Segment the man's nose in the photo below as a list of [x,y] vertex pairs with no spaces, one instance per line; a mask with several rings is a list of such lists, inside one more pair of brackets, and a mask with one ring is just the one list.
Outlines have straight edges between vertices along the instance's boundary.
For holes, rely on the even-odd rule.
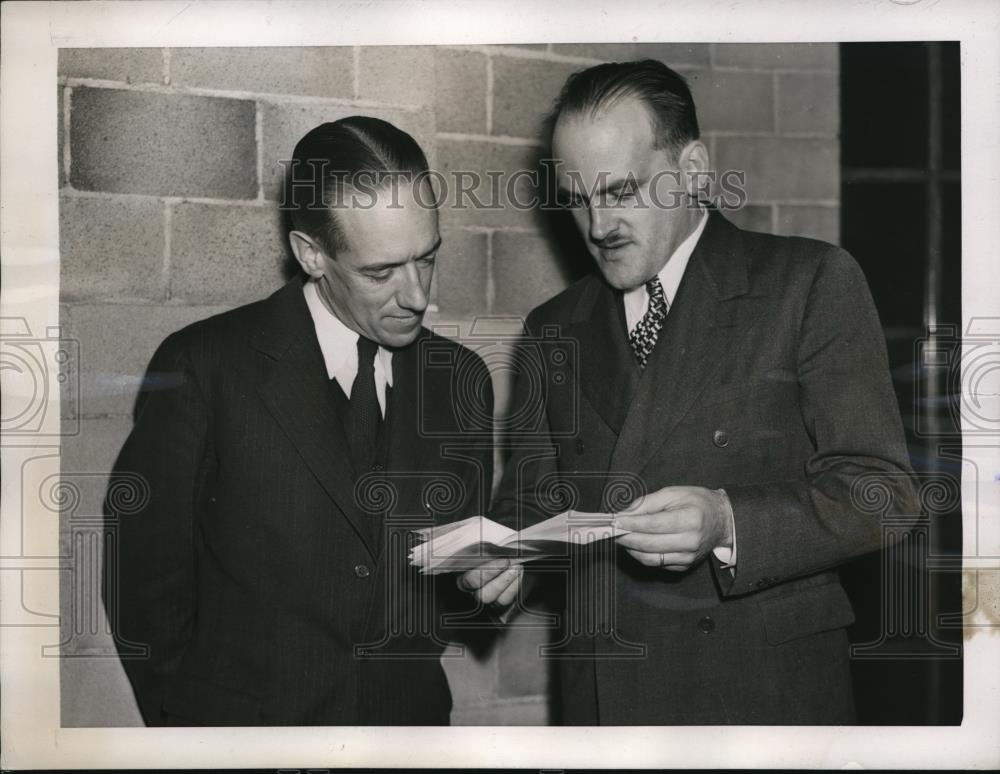
[[589,235],[592,242],[602,242],[608,235],[613,230],[611,213],[607,210],[596,204],[591,204],[589,208]]
[[397,294],[397,302],[401,308],[416,313],[423,313],[428,305],[427,288],[424,287],[423,279],[414,262],[409,262],[402,267],[402,282]]

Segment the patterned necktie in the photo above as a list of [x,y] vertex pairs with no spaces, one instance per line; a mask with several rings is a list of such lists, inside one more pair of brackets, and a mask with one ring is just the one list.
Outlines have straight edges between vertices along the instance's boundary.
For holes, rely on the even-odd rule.
[[649,297],[649,305],[646,312],[629,336],[629,341],[638,363],[640,369],[644,369],[648,359],[654,347],[668,311],[668,307],[662,286],[658,278],[654,276],[645,286]]
[[348,432],[352,455],[357,466],[364,471],[372,464],[381,417],[381,413],[376,390],[374,368],[374,359],[378,349],[378,344],[360,335],[358,342],[358,370],[352,388],[349,404],[349,422]]

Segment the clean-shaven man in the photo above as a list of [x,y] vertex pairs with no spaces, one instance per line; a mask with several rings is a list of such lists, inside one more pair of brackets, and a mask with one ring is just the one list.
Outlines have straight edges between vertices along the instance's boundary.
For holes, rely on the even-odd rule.
[[[167,338],[155,354],[137,401],[135,425],[116,464],[114,477],[141,477],[148,491],[143,508],[117,519],[117,543],[106,563],[106,603],[118,642],[148,647],[147,657],[122,659],[147,725],[447,725],[452,700],[438,656],[445,645],[437,631],[455,585],[442,589],[407,566],[408,533],[422,517],[428,525],[484,512],[492,476],[491,424],[492,394],[483,362],[468,350],[434,335],[421,326],[441,238],[424,154],[410,135],[379,119],[356,116],[320,125],[296,145],[284,206],[291,211],[290,243],[302,273],[269,298],[191,325]],[[474,397],[455,387],[459,370],[483,389]],[[424,368],[425,351],[436,352],[435,368]]]

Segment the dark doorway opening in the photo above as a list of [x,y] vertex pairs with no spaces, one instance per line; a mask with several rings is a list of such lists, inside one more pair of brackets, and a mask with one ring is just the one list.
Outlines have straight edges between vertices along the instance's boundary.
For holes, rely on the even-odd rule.
[[961,333],[960,47],[957,42],[842,43],[841,48],[842,244],[864,268],[885,331],[893,378],[921,496],[922,515],[908,523],[885,524],[885,533],[903,537],[893,549],[852,562],[841,573],[858,615],[852,630],[852,667],[859,722],[867,724],[960,724],[963,694],[961,567],[961,436],[958,415],[959,365],[957,356]]

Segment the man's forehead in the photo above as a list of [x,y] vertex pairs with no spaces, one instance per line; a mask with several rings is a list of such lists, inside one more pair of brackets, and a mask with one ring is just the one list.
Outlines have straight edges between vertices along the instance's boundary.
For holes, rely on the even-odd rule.
[[613,140],[616,136],[620,139],[624,131],[631,140],[654,140],[654,125],[653,116],[644,102],[637,97],[628,96],[615,99],[605,105],[579,110],[571,110],[559,116],[555,126],[554,139],[565,133],[581,134],[596,140]]
[[560,163],[560,170],[563,174],[568,170],[592,170],[597,167],[609,173],[624,174],[631,170],[635,175],[651,161],[656,151],[652,122],[645,106],[635,98],[626,98],[596,112],[576,112],[560,116],[554,129],[552,147],[553,155]]
[[346,189],[337,209],[345,222],[356,222],[360,228],[373,228],[394,226],[422,216],[436,215],[437,209],[435,198],[423,189],[426,184],[415,185],[405,182],[379,186],[362,186]]
[[389,190],[378,190],[371,196],[359,196],[355,203],[338,211],[337,216],[356,263],[363,265],[386,262],[404,262],[432,250],[439,239],[438,216],[436,207],[431,203],[399,190],[395,195]]

